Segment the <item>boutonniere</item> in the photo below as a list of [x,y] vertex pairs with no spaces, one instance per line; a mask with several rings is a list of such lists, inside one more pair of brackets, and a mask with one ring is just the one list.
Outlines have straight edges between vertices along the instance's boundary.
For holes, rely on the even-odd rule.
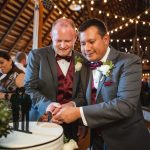
[[83,59],[81,57],[77,56],[75,56],[75,72],[78,71],[80,71],[82,67],[82,65]]
[[111,81],[106,81],[108,82],[104,82],[105,87],[106,86],[108,86],[112,85],[113,82]]
[[111,71],[114,67],[114,63],[113,65],[112,61],[110,61],[106,60],[108,61],[102,63],[104,64],[97,68],[99,70],[97,71],[103,72],[101,73],[107,77],[110,76]]
[[64,135],[64,143],[63,150],[73,150],[78,148],[77,142],[72,139],[68,140],[70,139],[67,139]]

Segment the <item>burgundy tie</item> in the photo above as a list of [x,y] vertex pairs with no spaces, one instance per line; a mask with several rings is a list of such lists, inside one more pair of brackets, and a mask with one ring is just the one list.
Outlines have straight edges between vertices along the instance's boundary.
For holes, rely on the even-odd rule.
[[93,70],[97,68],[98,67],[100,67],[103,63],[100,61],[96,61],[98,62],[88,62],[88,66]]
[[91,100],[92,98],[91,103],[94,104],[96,103],[96,96],[97,90],[94,86],[94,81],[92,81],[92,87]]
[[64,59],[69,62],[70,62],[70,61],[72,57],[70,56],[61,56],[57,54],[56,59],[58,61],[62,59]]

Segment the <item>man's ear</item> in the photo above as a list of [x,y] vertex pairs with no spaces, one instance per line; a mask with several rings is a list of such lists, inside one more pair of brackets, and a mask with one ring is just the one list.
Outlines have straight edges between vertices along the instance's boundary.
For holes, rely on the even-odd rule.
[[108,33],[104,35],[103,39],[106,45],[109,46],[110,37]]
[[77,38],[77,33],[75,33],[75,35],[74,44],[76,42],[78,37]]
[[50,34],[51,40],[53,36],[51,31]]

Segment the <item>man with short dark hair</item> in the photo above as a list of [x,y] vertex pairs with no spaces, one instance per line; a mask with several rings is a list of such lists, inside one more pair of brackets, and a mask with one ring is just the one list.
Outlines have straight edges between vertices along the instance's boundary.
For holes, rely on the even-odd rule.
[[[81,45],[81,50],[83,55],[89,62],[87,67],[87,71],[81,72],[81,81],[82,86],[86,92],[85,96],[89,106],[77,107],[72,108],[70,107],[61,109],[54,117],[54,119],[69,123],[77,119],[81,118],[85,126],[89,126],[91,129],[91,140],[92,150],[104,150],[107,146],[107,150],[150,150],[150,135],[144,123],[140,102],[140,96],[142,68],[141,61],[139,57],[133,54],[128,54],[120,52],[109,46],[109,42],[110,38],[106,27],[104,23],[97,19],[89,19],[82,24],[79,29],[79,37]],[[84,78],[82,75],[84,73]]]

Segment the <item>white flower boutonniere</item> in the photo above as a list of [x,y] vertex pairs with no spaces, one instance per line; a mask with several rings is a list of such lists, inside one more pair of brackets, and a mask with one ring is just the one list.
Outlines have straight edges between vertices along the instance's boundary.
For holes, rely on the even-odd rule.
[[76,142],[76,140],[75,142],[72,138],[70,141],[64,144],[63,149],[64,150],[73,150],[78,148],[78,146]]
[[81,57],[77,56],[75,56],[75,72],[78,71],[80,71],[82,67],[82,65],[83,59]]
[[104,64],[97,68],[97,69],[102,72],[102,74],[106,76],[106,77],[110,76],[110,73],[113,68],[114,68],[114,63],[113,65],[112,61],[110,61],[106,60],[108,61],[102,63]]

